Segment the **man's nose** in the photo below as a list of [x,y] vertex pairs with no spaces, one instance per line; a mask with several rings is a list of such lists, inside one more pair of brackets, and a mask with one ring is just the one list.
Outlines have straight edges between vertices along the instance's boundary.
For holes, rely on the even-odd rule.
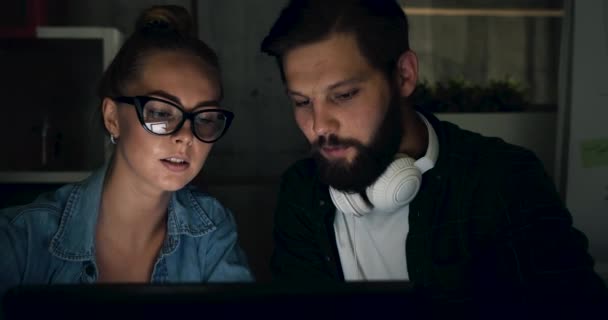
[[331,134],[335,134],[339,127],[339,121],[331,111],[325,106],[321,105],[313,106],[313,129],[314,133],[318,136],[322,136],[329,137]]

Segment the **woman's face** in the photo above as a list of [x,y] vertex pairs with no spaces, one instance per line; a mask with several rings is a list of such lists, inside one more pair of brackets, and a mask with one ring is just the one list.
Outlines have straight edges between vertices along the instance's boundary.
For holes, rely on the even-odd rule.
[[[177,191],[188,183],[200,172],[212,146],[197,139],[193,134],[191,128],[191,121],[186,121],[181,129],[172,134],[162,136],[153,134],[143,128],[138,119],[136,108],[132,105],[107,99],[104,102],[104,121],[109,132],[114,135],[117,141],[114,168],[123,176],[133,177],[137,188],[151,188],[150,191]],[[137,78],[130,83],[124,92],[125,96],[149,96],[173,102],[189,112],[218,107],[209,105],[209,101],[219,101],[221,93],[219,79],[201,59],[185,52],[174,51],[153,53],[143,59]]]

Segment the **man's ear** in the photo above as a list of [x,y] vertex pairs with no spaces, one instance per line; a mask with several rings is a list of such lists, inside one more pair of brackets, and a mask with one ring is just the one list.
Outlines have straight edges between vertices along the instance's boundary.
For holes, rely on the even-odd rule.
[[416,55],[413,51],[409,50],[401,55],[397,63],[397,81],[399,92],[402,97],[409,97],[413,92],[416,87],[418,78],[418,60]]
[[106,129],[110,134],[116,138],[120,137],[120,129],[119,122],[118,107],[115,101],[109,98],[104,98],[102,102],[102,113],[104,125]]

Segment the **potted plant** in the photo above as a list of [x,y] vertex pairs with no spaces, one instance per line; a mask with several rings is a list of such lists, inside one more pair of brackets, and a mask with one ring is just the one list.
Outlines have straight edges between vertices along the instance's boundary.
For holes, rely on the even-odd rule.
[[439,119],[451,122],[465,129],[476,132],[486,136],[498,137],[510,143],[522,146],[534,152],[543,162],[548,173],[553,176],[555,157],[556,135],[556,111],[542,112],[534,111],[534,105],[528,100],[528,90],[511,78],[507,77],[500,80],[492,80],[485,84],[474,84],[463,79],[452,79],[431,84],[427,81],[420,82],[412,96],[412,101],[420,107],[434,113]]

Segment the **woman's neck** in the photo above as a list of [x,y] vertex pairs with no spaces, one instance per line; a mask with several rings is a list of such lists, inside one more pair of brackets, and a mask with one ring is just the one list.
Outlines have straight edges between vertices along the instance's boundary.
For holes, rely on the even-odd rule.
[[144,247],[153,239],[166,232],[167,210],[171,193],[154,189],[138,181],[131,171],[116,163],[108,169],[102,195],[97,228],[97,232],[103,234],[111,234],[114,241],[131,244],[136,247]]

